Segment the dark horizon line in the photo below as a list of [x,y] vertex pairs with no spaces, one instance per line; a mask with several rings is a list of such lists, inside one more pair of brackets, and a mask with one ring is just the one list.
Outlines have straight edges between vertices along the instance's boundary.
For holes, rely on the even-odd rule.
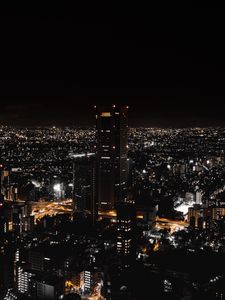
[[[133,126],[129,126],[130,129],[137,129],[135,128],[142,129],[140,128],[147,129],[170,129],[174,130],[179,129],[195,129],[199,128],[200,129],[221,128],[225,128],[225,124],[223,125],[198,125],[192,126],[194,125],[180,126],[162,126],[156,125],[158,126],[152,125],[153,126],[148,125],[148,126],[141,125]],[[42,124],[43,125],[12,125],[0,123],[0,127],[22,128],[26,128],[28,129],[33,128],[37,129],[40,128],[44,129],[43,128],[51,129],[50,128],[67,128],[86,129],[95,128],[95,125],[90,126],[86,125],[48,125],[50,124],[46,125]]]

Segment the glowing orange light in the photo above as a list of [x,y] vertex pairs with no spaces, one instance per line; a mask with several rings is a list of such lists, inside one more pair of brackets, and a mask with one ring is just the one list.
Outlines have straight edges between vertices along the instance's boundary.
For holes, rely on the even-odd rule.
[[144,216],[142,215],[137,215],[137,218],[140,219],[144,219]]
[[156,252],[159,250],[159,245],[158,241],[157,241],[154,246],[153,251]]
[[110,112],[102,112],[101,115],[103,117],[110,117],[111,116]]

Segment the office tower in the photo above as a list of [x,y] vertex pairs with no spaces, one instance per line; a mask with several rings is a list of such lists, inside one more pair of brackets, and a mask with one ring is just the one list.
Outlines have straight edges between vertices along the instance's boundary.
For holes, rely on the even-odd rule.
[[188,212],[188,221],[191,227],[194,228],[198,228],[198,227],[201,223],[201,221],[203,217],[203,210],[201,206],[194,205],[196,206],[192,207],[189,207]]
[[4,236],[4,234],[6,234],[12,231],[13,229],[13,207],[7,203],[1,203],[0,201],[0,240],[2,240]]
[[49,266],[51,263],[51,258],[43,253],[45,251],[40,248],[33,248],[35,249],[31,249],[28,254],[28,262],[30,266],[31,270],[41,272],[46,272],[50,270]]
[[35,274],[31,272],[33,271],[30,271],[27,264],[25,263],[19,263],[17,266],[17,278],[16,282],[17,286],[17,290],[19,293],[26,294],[30,295],[31,293],[31,279],[34,275]]
[[18,199],[18,188],[15,186],[11,184],[10,184],[7,190],[6,189],[5,197],[6,195],[6,200],[16,202]]
[[34,227],[34,216],[27,216],[29,217],[24,217],[23,220],[22,226],[23,226],[22,228],[23,232],[29,232],[33,231]]
[[[16,203],[18,204],[13,204],[13,212],[12,227],[13,231],[18,234],[23,232],[28,231],[32,229],[32,227],[31,223],[35,221],[34,220],[33,216],[29,216],[28,211],[28,206],[20,203]],[[29,224],[30,226],[27,225]]]
[[117,253],[121,258],[122,262],[126,268],[127,267],[131,264],[130,263],[134,250],[134,238],[133,240],[134,234],[136,216],[135,205],[132,203],[121,203],[117,205],[117,241],[116,243]]
[[5,172],[3,165],[0,164],[0,202],[3,202],[4,200],[4,185],[6,182],[7,177],[4,175],[8,175]]
[[81,273],[81,277],[83,282],[82,290],[83,288],[84,293],[90,293],[91,290],[93,285],[93,273],[92,275],[91,271],[87,270],[88,271],[84,271]]
[[197,190],[195,196],[195,200],[196,204],[202,204],[202,199],[203,193],[201,191]]
[[93,161],[89,161],[86,157],[85,159],[81,159],[75,163],[74,164],[73,177],[74,175],[74,180],[73,186],[74,184],[74,190],[73,190],[75,206],[76,210],[80,212],[84,212],[86,210],[91,210],[92,195],[93,183],[92,185],[93,175]]
[[2,168],[1,173],[1,181],[0,179],[1,183],[0,185],[1,187],[1,194],[3,195],[4,199],[7,199],[8,198],[9,190],[9,171],[5,169]]
[[63,277],[51,276],[42,276],[42,278],[38,280],[39,279],[35,280],[36,290],[36,295],[37,299],[49,300],[58,299],[63,299],[64,291],[64,281]]
[[117,203],[124,202],[126,201],[127,193],[127,175],[128,171],[127,150],[128,111],[128,107],[120,105],[106,106],[102,105],[96,108],[96,118],[97,140],[97,190],[97,194],[98,210],[104,211],[115,209]]
[[54,255],[60,255],[55,251],[52,252],[50,249],[52,248],[44,247],[40,247],[42,246],[29,250],[28,256],[28,260],[31,270],[37,271],[40,272],[44,272],[48,273],[52,272],[52,270],[53,266],[57,267],[57,262],[59,262],[59,257],[55,258]]
[[96,196],[97,198],[96,189],[96,163],[94,160],[92,167],[92,186],[91,193],[92,191],[91,203],[91,207],[90,205],[91,211],[91,217],[92,225],[95,225],[96,221],[98,218],[98,208],[97,201]]
[[96,267],[90,266],[80,273],[80,287],[83,293],[85,294],[94,293],[97,285],[99,286],[101,281],[102,281],[102,274],[99,273]]
[[8,170],[2,165],[0,165],[0,199],[5,201],[17,201],[18,197],[18,190],[16,185],[12,183],[10,183],[10,175],[9,170]]
[[[0,287],[5,291],[8,289],[12,288],[14,284],[14,261],[13,263],[14,255],[14,250],[12,246],[10,245],[5,245],[3,251],[0,255]],[[0,299],[2,299],[1,296],[2,289],[0,292]]]
[[72,192],[73,202],[73,212],[83,213],[90,212],[91,214],[91,221],[94,226],[97,217],[96,188],[96,163],[94,158],[85,156],[75,160],[73,166],[73,188]]

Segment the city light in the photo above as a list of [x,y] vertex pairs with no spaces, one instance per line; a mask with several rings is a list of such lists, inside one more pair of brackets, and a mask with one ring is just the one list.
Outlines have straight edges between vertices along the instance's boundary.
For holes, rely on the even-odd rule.
[[57,183],[58,184],[55,184],[53,188],[55,192],[61,193],[59,192],[61,192],[61,184]]
[[[100,140],[95,140],[95,130],[49,128],[47,131],[43,129],[6,129],[0,131],[5,148],[2,152],[3,166],[1,170],[1,189],[0,238],[4,235],[4,241],[0,247],[0,263],[12,263],[10,256],[5,256],[9,248],[16,249],[12,277],[16,285],[16,289],[7,289],[4,295],[11,298],[19,292],[25,295],[30,295],[30,290],[38,285],[41,292],[57,290],[62,299],[66,298],[66,294],[78,294],[84,299],[106,299],[106,290],[110,293],[115,288],[111,278],[105,280],[105,272],[101,265],[115,264],[115,275],[108,271],[110,276],[126,273],[132,264],[145,268],[160,278],[161,293],[171,293],[174,288],[171,278],[164,277],[161,267],[166,270],[166,276],[181,276],[174,261],[181,256],[183,264],[193,255],[199,253],[212,253],[214,257],[223,253],[223,224],[225,215],[224,200],[225,182],[224,159],[222,150],[225,146],[218,143],[216,136],[221,139],[217,128],[195,129],[183,129],[131,128],[123,144],[117,137],[120,128],[113,118],[123,118],[123,135],[126,130],[126,117],[122,114],[114,114],[110,112],[110,123],[106,117],[105,123],[96,123]],[[208,276],[206,284],[211,286],[223,280],[215,270],[215,277]],[[168,270],[164,258],[171,255],[170,262],[178,273],[174,275]],[[126,289],[120,289],[121,296],[132,289],[128,284]],[[17,142],[12,150],[12,142],[16,136]],[[205,151],[205,144],[210,150],[210,156]],[[35,276],[37,271],[40,275],[40,283]],[[15,167],[10,165],[8,161],[15,161]],[[200,280],[194,289],[202,286]],[[193,281],[189,279],[188,284],[192,285]],[[36,282],[33,288],[29,283]],[[77,258],[82,256],[81,264]],[[197,139],[191,139],[196,135]],[[45,146],[46,152],[42,151]]]

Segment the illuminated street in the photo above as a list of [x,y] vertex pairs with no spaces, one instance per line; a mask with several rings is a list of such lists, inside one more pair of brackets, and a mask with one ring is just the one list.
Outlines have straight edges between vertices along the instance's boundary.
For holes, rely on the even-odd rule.
[[72,200],[70,199],[65,199],[67,200],[63,200],[51,202],[46,202],[32,203],[32,214],[35,218],[35,221],[39,220],[45,216],[54,216],[58,214],[70,213],[71,215],[72,211]]
[[159,230],[161,230],[166,229],[170,231],[170,233],[173,233],[180,230],[183,230],[189,226],[188,222],[176,220],[172,220],[165,218],[161,218],[157,217],[156,219],[155,228]]

